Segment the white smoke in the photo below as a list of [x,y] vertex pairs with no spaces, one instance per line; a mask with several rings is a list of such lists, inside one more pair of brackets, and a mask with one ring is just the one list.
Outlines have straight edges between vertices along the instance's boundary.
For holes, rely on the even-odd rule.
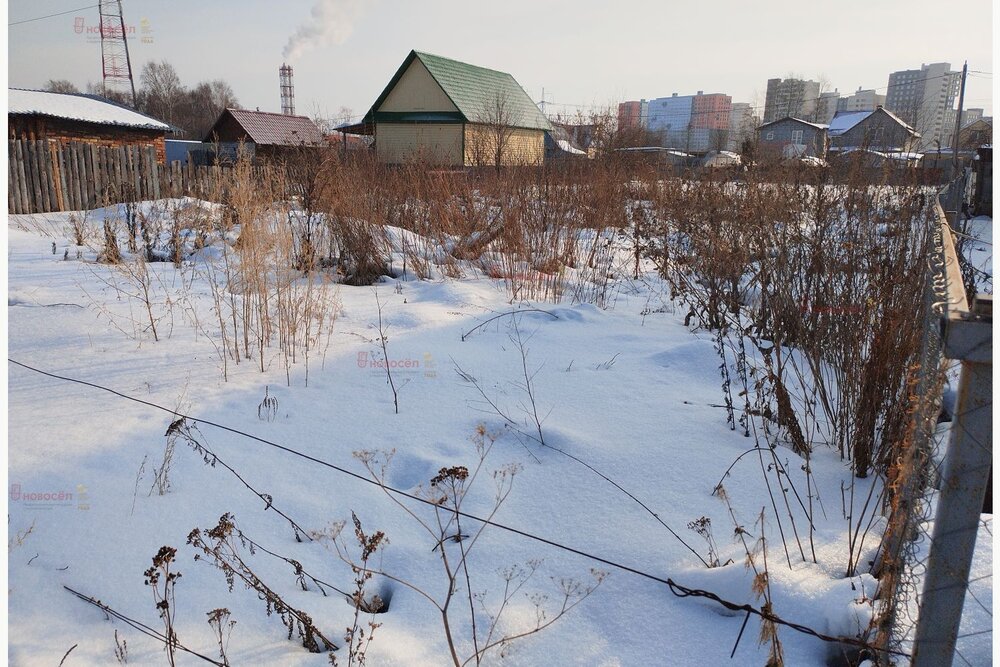
[[317,46],[343,43],[353,32],[355,22],[371,0],[319,0],[311,10],[310,20],[299,26],[295,33],[291,36],[283,50],[283,56],[286,61],[293,61],[307,51]]

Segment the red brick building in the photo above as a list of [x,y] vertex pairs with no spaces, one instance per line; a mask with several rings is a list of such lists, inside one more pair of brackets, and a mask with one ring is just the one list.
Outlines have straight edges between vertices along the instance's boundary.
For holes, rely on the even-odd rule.
[[166,123],[95,95],[54,93],[43,91],[8,89],[8,139],[46,140],[64,144],[79,142],[103,146],[138,145],[136,146],[154,146],[157,162],[165,163],[165,134],[173,129]]

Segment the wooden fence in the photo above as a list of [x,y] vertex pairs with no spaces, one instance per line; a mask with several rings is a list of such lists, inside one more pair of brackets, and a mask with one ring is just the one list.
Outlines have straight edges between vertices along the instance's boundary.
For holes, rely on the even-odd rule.
[[[35,213],[92,209],[112,203],[173,197],[190,196],[208,199],[218,197],[227,166],[201,166],[175,161],[166,166],[157,162],[154,148],[149,146],[101,146],[80,142],[64,144],[52,140],[9,140],[8,204],[10,213]],[[254,167],[253,174],[256,178],[275,177],[269,167]]]

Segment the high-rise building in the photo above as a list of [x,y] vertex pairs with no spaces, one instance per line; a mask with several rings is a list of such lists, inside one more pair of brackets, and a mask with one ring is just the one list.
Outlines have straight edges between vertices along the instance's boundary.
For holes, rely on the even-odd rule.
[[873,111],[880,106],[885,106],[887,96],[879,94],[873,89],[862,90],[860,86],[855,93],[850,95],[841,97],[838,101],[837,111],[844,112]]
[[661,146],[687,151],[702,152],[724,148],[730,125],[731,97],[720,93],[708,94],[699,91],[696,95],[679,96],[675,93],[668,97],[650,100],[647,126],[650,131],[659,134]]
[[618,129],[639,128],[645,128],[648,114],[648,103],[645,99],[638,101],[629,101],[620,103],[618,109]]
[[806,120],[812,120],[817,109],[817,105],[820,94],[820,82],[809,80],[776,78],[768,80],[765,99],[764,122],[766,123],[789,116]]
[[737,152],[741,150],[745,140],[754,138],[760,121],[750,103],[734,102],[731,106],[729,132],[727,146],[727,150]]
[[840,92],[836,90],[830,91],[820,93],[815,111],[812,118],[804,119],[813,122],[823,124],[829,124],[837,112],[840,98]]
[[955,102],[959,91],[961,73],[952,71],[949,63],[922,64],[920,69],[904,70],[893,72],[889,76],[885,107],[915,128],[920,135],[920,150],[930,150],[950,146],[955,124]]

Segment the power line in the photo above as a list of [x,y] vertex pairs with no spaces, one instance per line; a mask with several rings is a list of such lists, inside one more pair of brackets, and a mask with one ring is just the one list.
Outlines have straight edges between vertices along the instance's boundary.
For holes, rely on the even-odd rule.
[[[767,610],[728,601],[709,591],[688,588],[679,584],[669,577],[665,578],[635,568],[532,533],[458,510],[452,510],[459,516],[568,552],[610,567],[642,577],[667,586],[676,597],[702,597],[713,601],[732,611],[740,611],[786,627],[826,642],[846,644],[869,650],[907,657],[910,655],[894,649],[880,648],[856,638],[826,635],[806,626],[786,620]],[[42,370],[8,357],[8,362],[44,376],[101,390],[129,401],[150,407],[180,418],[207,425],[253,440],[341,473],[396,495],[436,508],[440,507],[436,502],[393,487],[351,471],[337,465],[286,446],[225,425],[181,413],[174,409],[128,395],[98,384]]]
[[100,7],[100,3],[78,8],[36,17],[13,22],[8,23],[9,27],[51,18],[86,10]]

